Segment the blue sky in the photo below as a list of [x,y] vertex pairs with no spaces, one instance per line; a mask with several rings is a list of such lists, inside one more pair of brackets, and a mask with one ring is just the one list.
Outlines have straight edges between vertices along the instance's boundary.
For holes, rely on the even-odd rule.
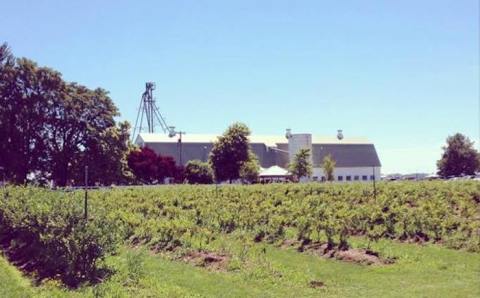
[[61,72],[66,80],[78,82],[92,88],[101,87],[107,89],[120,110],[123,119],[133,122],[145,81],[155,81],[157,86],[155,93],[159,107],[169,123],[189,133],[220,133],[233,121],[242,121],[249,125],[254,134],[283,134],[285,128],[290,127],[295,132],[309,132],[320,135],[335,135],[337,128],[343,129],[346,136],[365,136],[374,142],[383,165],[383,172],[433,172],[446,136],[460,131],[478,142],[479,134],[479,9],[477,0],[433,1],[168,1],[23,1],[3,1],[0,13],[0,41],[8,42],[16,56],[25,56]]

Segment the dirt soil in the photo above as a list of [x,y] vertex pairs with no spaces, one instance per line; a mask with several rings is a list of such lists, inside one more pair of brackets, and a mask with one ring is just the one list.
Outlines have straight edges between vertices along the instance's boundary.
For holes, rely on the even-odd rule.
[[189,263],[196,265],[194,266],[204,267],[212,270],[219,271],[226,271],[226,270],[230,257],[226,255],[217,254],[213,252],[199,251],[190,251],[181,257],[182,260]]
[[382,265],[395,263],[393,259],[388,259],[380,257],[379,254],[373,251],[365,249],[354,249],[340,250],[337,248],[329,249],[327,243],[320,243],[316,242],[308,244],[302,245],[298,242],[290,240],[283,242],[282,247],[297,247],[297,250],[301,252],[305,252],[320,256],[324,258],[335,259],[343,261],[366,265]]
[[325,283],[321,281],[313,280],[311,282],[310,280],[309,286],[312,288],[323,288],[325,285]]

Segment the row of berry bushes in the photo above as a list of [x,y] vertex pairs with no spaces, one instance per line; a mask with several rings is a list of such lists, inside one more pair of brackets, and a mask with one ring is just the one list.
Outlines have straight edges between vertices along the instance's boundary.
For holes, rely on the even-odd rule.
[[49,278],[60,278],[67,286],[75,286],[84,281],[91,281],[96,279],[100,273],[98,264],[106,254],[113,252],[120,237],[113,225],[107,218],[105,210],[96,208],[88,220],[84,219],[83,201],[80,193],[71,193],[55,192],[43,189],[15,187],[7,189],[0,199],[0,244],[4,252],[13,263],[25,270],[31,272],[40,279]]

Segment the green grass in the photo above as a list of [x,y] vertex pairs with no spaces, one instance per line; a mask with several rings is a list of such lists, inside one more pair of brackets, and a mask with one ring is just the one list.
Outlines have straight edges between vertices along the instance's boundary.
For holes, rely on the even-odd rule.
[[397,257],[396,263],[392,265],[380,266],[367,266],[355,265],[336,261],[320,260],[316,257],[307,255],[293,255],[289,252],[276,250],[272,251],[272,260],[285,266],[294,271],[307,273],[309,278],[324,281],[327,285],[328,289],[327,293],[332,296],[347,297],[480,297],[480,256],[475,254],[455,251],[431,245],[423,247],[382,241],[377,245],[373,245],[374,249],[384,255]]
[[25,278],[21,274],[15,267],[11,265],[0,255],[0,297],[25,297],[29,296],[33,294],[33,290],[31,288],[30,282]]
[[[325,259],[290,249],[282,249],[271,245],[247,243],[239,235],[219,238],[208,246],[208,250],[227,252],[232,256],[228,270],[220,272],[212,271],[179,261],[173,260],[171,256],[154,254],[143,249],[122,248],[118,255],[107,258],[108,265],[116,271],[109,279],[95,286],[86,286],[75,291],[63,289],[55,282],[48,282],[36,287],[15,268],[7,263],[4,259],[0,259],[0,297],[92,297],[96,296],[115,297],[310,297],[480,297],[480,255],[466,252],[453,250],[434,245],[403,244],[386,240],[373,244],[372,248],[384,256],[397,257],[396,263],[392,265],[376,266],[366,266]],[[313,289],[307,285],[313,280],[319,280],[326,284],[325,288]],[[353,246],[366,246],[365,239],[356,238],[352,240]]]

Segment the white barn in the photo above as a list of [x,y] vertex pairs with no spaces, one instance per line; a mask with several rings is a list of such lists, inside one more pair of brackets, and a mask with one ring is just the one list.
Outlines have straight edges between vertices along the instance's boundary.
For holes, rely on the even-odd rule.
[[[254,135],[249,137],[252,150],[258,157],[261,167],[266,168],[276,166],[287,168],[294,155],[302,148],[310,148],[313,168],[312,180],[319,181],[326,179],[321,165],[324,157],[330,154],[337,164],[334,173],[335,180],[340,182],[380,180],[381,174],[381,164],[373,143],[364,138],[344,138],[340,130],[336,137],[329,137],[313,136],[309,134],[293,134],[287,129],[287,134],[283,136],[268,136]],[[140,133],[134,142],[141,147],[146,146],[152,149],[158,154],[172,156],[178,164],[185,164],[190,160],[196,159],[206,161],[217,135],[189,134],[184,134],[180,143],[178,137],[171,138],[167,135],[159,134]]]

